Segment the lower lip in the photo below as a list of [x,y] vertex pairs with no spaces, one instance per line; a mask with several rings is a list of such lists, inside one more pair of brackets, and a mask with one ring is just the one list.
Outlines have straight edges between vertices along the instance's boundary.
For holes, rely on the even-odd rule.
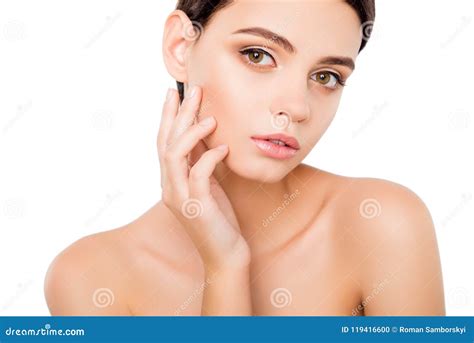
[[296,154],[297,150],[293,148],[286,146],[279,145],[263,139],[252,138],[256,145],[266,156],[278,159],[287,159],[292,157]]

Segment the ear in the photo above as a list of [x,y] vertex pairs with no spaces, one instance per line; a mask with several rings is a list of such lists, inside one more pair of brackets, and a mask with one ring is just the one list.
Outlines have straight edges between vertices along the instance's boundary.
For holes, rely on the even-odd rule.
[[192,45],[193,41],[186,37],[188,30],[193,28],[192,23],[186,13],[181,10],[175,10],[170,13],[166,20],[162,42],[162,47],[163,59],[168,72],[176,80],[183,83],[187,83],[186,56],[189,47]]

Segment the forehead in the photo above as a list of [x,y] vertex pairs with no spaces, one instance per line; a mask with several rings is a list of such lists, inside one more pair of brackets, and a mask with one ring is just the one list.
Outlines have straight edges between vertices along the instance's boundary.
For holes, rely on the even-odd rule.
[[208,32],[216,38],[227,39],[234,31],[248,27],[263,27],[287,38],[295,47],[297,51],[304,51],[314,53],[319,51],[323,54],[331,53],[356,57],[360,44],[360,21],[355,10],[343,0],[234,0],[231,4],[217,12],[208,25]]

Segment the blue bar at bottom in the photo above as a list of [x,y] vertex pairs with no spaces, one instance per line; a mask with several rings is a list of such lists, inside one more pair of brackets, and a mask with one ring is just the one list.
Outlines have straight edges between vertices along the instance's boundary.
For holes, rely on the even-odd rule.
[[108,316],[93,317],[77,316],[45,316],[43,317],[0,317],[0,342],[156,342],[319,342],[464,342],[474,343],[473,325],[474,317],[338,317],[186,317],[130,317]]

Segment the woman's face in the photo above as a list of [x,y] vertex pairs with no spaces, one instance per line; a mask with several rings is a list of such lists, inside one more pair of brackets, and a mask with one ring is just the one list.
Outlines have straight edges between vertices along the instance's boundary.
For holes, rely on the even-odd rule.
[[[346,61],[355,61],[361,43],[360,22],[355,10],[342,0],[288,1],[272,1],[238,0],[218,11],[195,42],[189,48],[186,54],[186,84],[197,84],[203,88],[203,97],[199,117],[213,115],[217,120],[217,129],[204,140],[209,149],[225,142],[229,147],[229,153],[224,162],[235,173],[246,178],[267,182],[279,181],[301,162],[323,135],[335,115],[342,93],[342,87],[337,81],[337,76],[346,81],[352,71],[352,67],[333,61],[322,61],[332,56],[342,57]],[[301,148],[291,157],[282,159],[267,157],[250,137],[257,135],[265,135],[279,133],[296,138]],[[257,27],[271,31],[286,39],[286,44],[279,44],[275,36],[265,37],[247,32],[233,33],[237,31]]]

